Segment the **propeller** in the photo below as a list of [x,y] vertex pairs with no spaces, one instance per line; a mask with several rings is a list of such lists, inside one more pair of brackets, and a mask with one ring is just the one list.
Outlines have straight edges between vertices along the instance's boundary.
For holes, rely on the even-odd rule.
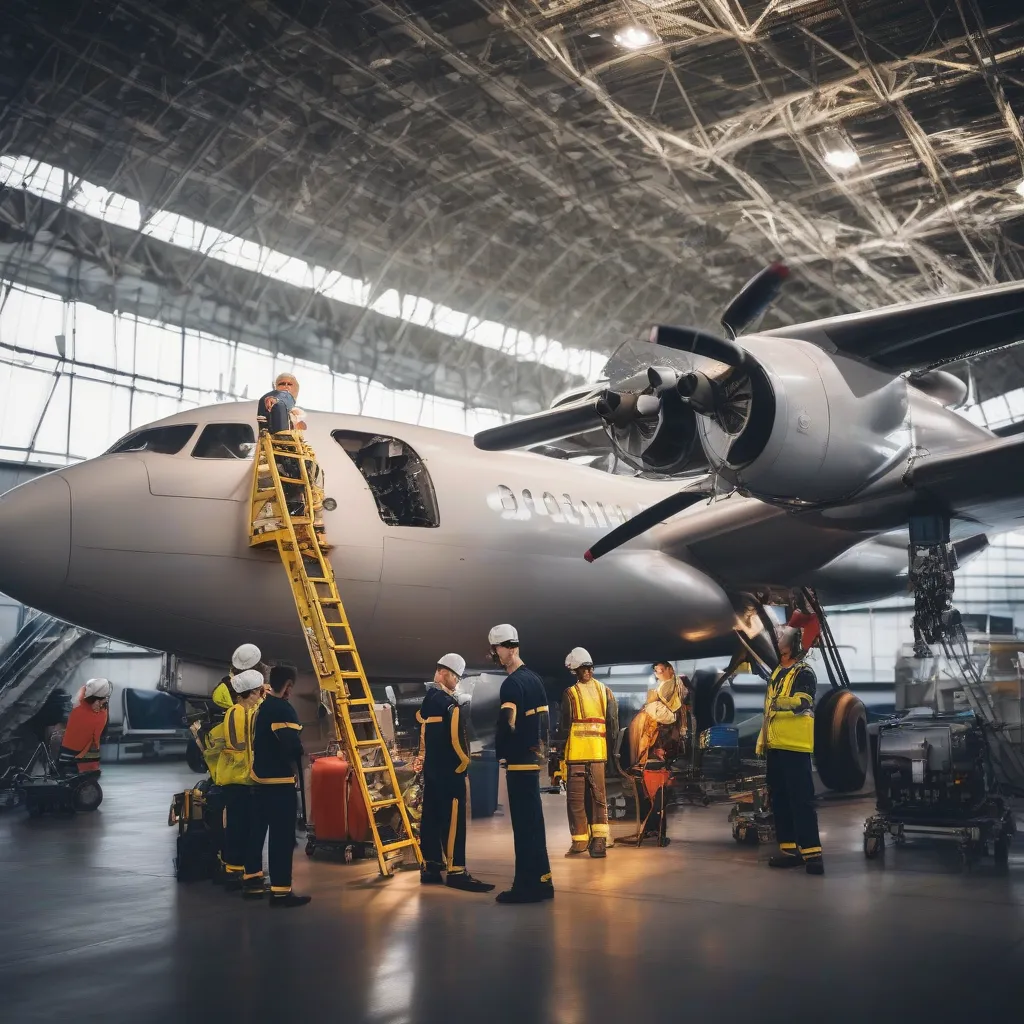
[[604,421],[603,412],[611,414],[620,403],[614,393],[603,392],[597,395],[478,432],[474,438],[475,447],[488,451],[498,451],[532,446],[557,440],[600,426]]
[[584,555],[585,561],[592,562],[632,539],[639,536],[656,525],[691,506],[712,497],[710,493],[703,491],[683,490],[662,499],[616,528],[597,541]]
[[721,318],[722,327],[734,338],[763,315],[778,295],[784,282],[790,274],[789,268],[780,262],[776,262],[763,269],[746,283],[729,304]]

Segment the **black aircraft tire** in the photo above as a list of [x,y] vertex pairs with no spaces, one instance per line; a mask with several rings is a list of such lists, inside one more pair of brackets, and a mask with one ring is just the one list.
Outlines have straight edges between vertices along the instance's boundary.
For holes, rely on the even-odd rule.
[[693,713],[697,735],[716,724],[731,724],[735,719],[735,703],[731,690],[725,687],[725,681],[719,679],[720,673],[713,670],[698,670],[694,673],[691,685]]
[[830,790],[846,793],[858,791],[865,785],[870,751],[867,733],[867,716],[863,703],[849,689],[837,689],[828,694],[820,701],[815,710],[815,759],[821,781]]
[[197,773],[206,773],[208,768],[202,752],[194,739],[190,739],[186,746],[186,761],[190,770]]
[[72,801],[73,809],[80,812],[91,812],[99,808],[103,798],[103,793],[98,781],[94,779],[86,779],[74,785]]

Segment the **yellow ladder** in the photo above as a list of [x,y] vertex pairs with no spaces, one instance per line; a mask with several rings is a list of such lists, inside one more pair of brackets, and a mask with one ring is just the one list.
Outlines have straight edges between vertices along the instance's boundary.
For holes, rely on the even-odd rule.
[[[401,859],[408,849],[422,865],[422,855],[411,824],[395,770],[375,716],[372,695],[335,580],[333,569],[317,538],[313,525],[316,454],[297,432],[289,431],[272,434],[262,431],[259,438],[253,475],[250,526],[250,547],[275,543],[286,570],[310,658],[321,689],[330,695],[337,736],[358,782],[366,805],[381,875],[391,876],[395,859]],[[289,513],[285,487],[296,505],[302,502],[302,516]]]

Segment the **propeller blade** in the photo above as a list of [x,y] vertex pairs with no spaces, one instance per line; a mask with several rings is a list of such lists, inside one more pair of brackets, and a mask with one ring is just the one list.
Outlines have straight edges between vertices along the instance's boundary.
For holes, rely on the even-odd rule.
[[696,328],[661,325],[653,328],[650,337],[650,342],[673,350],[689,352],[715,360],[737,369],[744,365],[747,359],[746,352],[732,341],[727,340]]
[[709,498],[710,494],[706,492],[684,490],[662,499],[616,528],[596,542],[584,555],[586,562],[592,562],[632,539],[641,535],[665,520],[691,506]]
[[759,318],[768,308],[778,295],[783,283],[790,274],[789,268],[780,262],[775,262],[762,270],[747,282],[729,304],[721,318],[721,325],[734,337]]
[[605,395],[599,395],[481,431],[474,436],[474,443],[477,448],[488,451],[497,451],[527,447],[561,439],[602,425],[604,421],[601,411],[607,404]]

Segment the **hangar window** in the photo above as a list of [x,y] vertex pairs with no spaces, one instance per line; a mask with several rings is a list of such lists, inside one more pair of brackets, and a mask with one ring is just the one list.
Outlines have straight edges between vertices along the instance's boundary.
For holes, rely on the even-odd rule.
[[205,426],[192,452],[192,458],[211,459],[252,459],[255,448],[255,436],[251,424],[235,423],[218,423]]
[[109,449],[107,454],[138,452],[149,452],[172,455],[179,453],[192,436],[196,428],[196,424],[177,424],[160,427],[153,427],[131,432]]
[[331,433],[337,443],[346,451],[367,482],[375,500],[380,517],[385,524],[394,526],[434,528],[439,526],[439,514],[433,485],[423,462],[414,450],[404,442],[391,436],[344,430],[337,430]]

